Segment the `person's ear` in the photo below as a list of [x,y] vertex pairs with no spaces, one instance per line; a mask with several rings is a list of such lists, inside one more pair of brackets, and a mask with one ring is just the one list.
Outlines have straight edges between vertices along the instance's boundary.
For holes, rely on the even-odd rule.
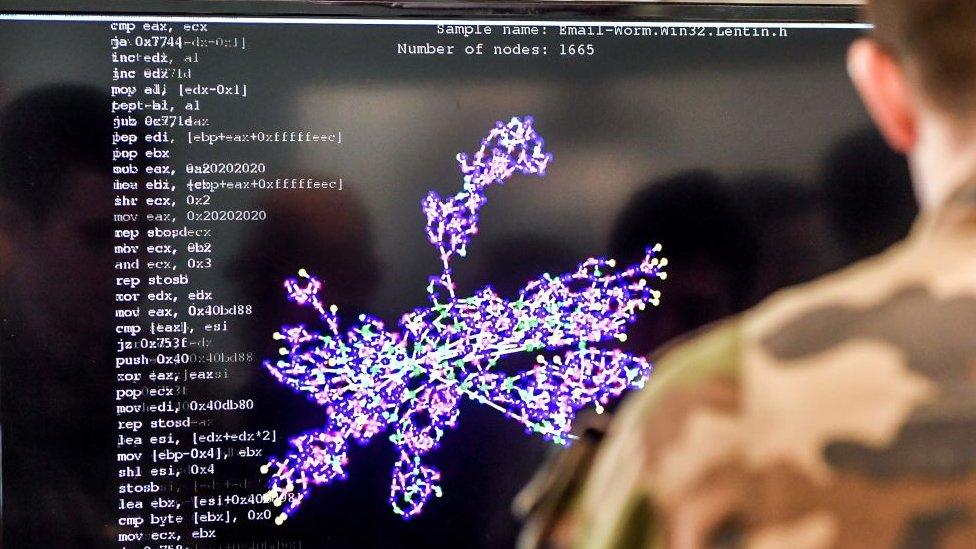
[[904,69],[880,44],[870,38],[863,38],[853,43],[848,52],[848,72],[869,113],[891,147],[902,153],[907,153],[914,149],[918,139],[918,104]]

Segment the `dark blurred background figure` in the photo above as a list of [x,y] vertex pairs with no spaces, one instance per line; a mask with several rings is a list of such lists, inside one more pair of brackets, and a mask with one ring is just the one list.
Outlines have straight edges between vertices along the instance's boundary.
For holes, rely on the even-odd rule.
[[824,162],[822,185],[827,215],[834,230],[841,253],[841,264],[847,264],[877,254],[907,235],[918,212],[918,206],[912,187],[911,176],[907,159],[891,149],[875,128],[866,128],[844,138],[836,144]]
[[[810,280],[839,266],[840,256],[828,219],[824,212],[824,199],[819,185],[795,181],[784,175],[769,173],[748,174],[735,180],[731,185],[749,221],[756,229],[756,274],[751,299],[751,305],[780,289]],[[897,236],[889,235],[892,242]]]
[[346,189],[342,191],[282,190],[268,192],[261,200],[258,207],[267,211],[268,220],[250,233],[239,256],[234,260],[230,275],[261,307],[267,318],[281,319],[304,314],[305,310],[286,300],[282,284],[286,278],[295,277],[298,270],[303,267],[323,282],[323,298],[339,306],[341,319],[348,323],[354,322],[360,313],[365,312],[373,293],[383,278],[381,261],[376,255],[372,224],[362,199],[354,190]]
[[637,260],[647,243],[661,242],[670,263],[661,304],[652,314],[640,316],[626,347],[636,352],[649,352],[666,342],[715,321],[745,310],[778,290],[810,280],[889,247],[907,234],[917,211],[906,159],[890,149],[875,129],[853,133],[836,144],[826,159],[822,181],[803,183],[775,173],[748,174],[726,181],[709,171],[690,171],[650,183],[635,194],[618,216],[609,243],[610,255],[626,262]]
[[627,348],[639,353],[646,353],[675,337],[742,310],[752,303],[757,265],[759,243],[753,225],[732,191],[719,177],[709,171],[692,171],[651,183],[632,197],[615,222],[610,241],[610,255],[625,264],[640,260],[647,245],[660,243],[668,260],[668,279],[662,286],[664,297],[652,314],[641,315],[636,324],[629,332]]
[[112,525],[114,483],[104,481],[115,477],[111,348],[113,266],[111,260],[112,179],[111,160],[112,119],[107,95],[86,87],[66,85],[35,89],[15,98],[0,111],[0,339],[0,416],[3,422],[3,544],[12,547],[61,547],[106,546],[113,539]]

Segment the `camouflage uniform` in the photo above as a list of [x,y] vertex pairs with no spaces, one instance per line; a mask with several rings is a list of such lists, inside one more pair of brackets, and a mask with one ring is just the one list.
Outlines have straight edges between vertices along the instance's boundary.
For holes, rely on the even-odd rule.
[[647,547],[976,547],[976,182],[961,189],[942,209],[919,220],[909,239],[882,255],[805,286],[777,294],[757,308],[658,353],[654,380],[625,403],[593,459],[584,457],[588,444],[561,457],[555,471],[522,494],[521,505],[532,510],[522,541],[524,546],[602,548]]

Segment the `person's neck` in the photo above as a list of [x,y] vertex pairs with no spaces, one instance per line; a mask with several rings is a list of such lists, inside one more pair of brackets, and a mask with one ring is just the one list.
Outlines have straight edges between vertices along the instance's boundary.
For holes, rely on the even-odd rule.
[[923,212],[938,211],[962,187],[976,182],[976,124],[957,124],[943,117],[934,117],[921,125],[919,145],[911,156],[911,160],[917,195]]

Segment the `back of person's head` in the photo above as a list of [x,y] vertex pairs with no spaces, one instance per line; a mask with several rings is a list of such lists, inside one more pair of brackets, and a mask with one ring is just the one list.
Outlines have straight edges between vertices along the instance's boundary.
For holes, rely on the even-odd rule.
[[903,63],[909,75],[926,95],[941,107],[956,115],[976,116],[976,0],[869,0],[869,14],[875,25],[874,37]]
[[858,40],[851,46],[848,57],[849,73],[875,123],[891,147],[909,157],[916,193],[925,211],[938,210],[962,185],[976,177],[976,2],[972,0],[868,0],[868,13],[875,26],[872,37]]

